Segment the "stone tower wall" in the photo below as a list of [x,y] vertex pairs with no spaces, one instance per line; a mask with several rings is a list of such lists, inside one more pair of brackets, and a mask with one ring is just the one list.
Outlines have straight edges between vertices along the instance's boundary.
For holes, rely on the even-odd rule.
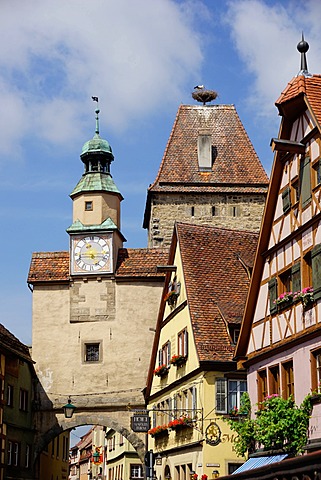
[[206,225],[258,232],[260,228],[265,201],[265,195],[261,194],[206,194],[202,193],[188,194],[184,193],[180,194],[153,194],[151,205],[151,211],[148,235],[148,247],[162,247],[170,245],[175,221],[186,222],[194,224]]

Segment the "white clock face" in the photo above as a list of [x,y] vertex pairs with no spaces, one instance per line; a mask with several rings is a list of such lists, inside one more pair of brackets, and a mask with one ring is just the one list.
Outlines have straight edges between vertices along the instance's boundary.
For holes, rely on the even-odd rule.
[[74,259],[74,271],[91,272],[97,272],[101,270],[105,271],[108,266],[110,258],[110,249],[106,239],[95,235],[92,236],[87,236],[77,241],[74,245],[73,257]]

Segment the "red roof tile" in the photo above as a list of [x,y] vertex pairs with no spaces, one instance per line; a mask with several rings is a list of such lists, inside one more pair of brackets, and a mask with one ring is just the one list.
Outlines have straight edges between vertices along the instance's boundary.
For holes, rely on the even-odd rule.
[[[222,187],[235,189],[238,184],[246,191],[247,187],[256,188],[261,192],[265,192],[268,184],[268,178],[233,105],[216,105],[202,106],[180,105],[170,137],[168,141],[156,180],[150,187],[148,191],[159,191],[168,190],[179,191],[183,188],[194,189],[209,192],[215,185],[221,191]],[[197,145],[199,133],[205,131],[211,134],[213,152],[215,157],[211,172],[199,171]]]
[[65,251],[59,252],[39,252],[33,253],[27,281],[28,283],[33,284],[39,282],[55,281],[62,282],[69,280],[69,252]]
[[320,93],[321,85],[321,75],[314,75],[311,77],[307,77],[300,75],[301,76],[294,77],[288,84],[286,88],[285,88],[276,102],[276,106],[281,107],[288,102],[297,98],[305,95],[308,101],[312,108],[314,114],[320,126],[321,126],[321,97]]
[[152,277],[150,276],[164,277],[164,273],[158,273],[156,270],[157,265],[163,265],[167,263],[169,250],[165,248],[153,248],[149,249],[145,248],[139,249],[128,249],[124,248],[119,250],[117,265],[117,272],[116,277]]
[[258,238],[258,234],[250,232],[238,231],[206,226],[200,226],[178,223],[176,228],[181,254],[188,301],[195,341],[200,360],[232,361],[234,349],[228,334],[227,324],[241,322],[249,284],[249,278],[245,267],[253,265]]
[[[124,248],[119,250],[119,254],[117,264],[116,278],[131,277],[164,277],[164,273],[156,273],[156,267],[160,264],[166,264],[168,259],[168,249],[157,248],[151,249],[128,249]],[[69,264],[69,252],[63,251],[61,252],[41,252],[33,253],[27,281],[31,284],[39,282],[64,282],[69,281],[70,277]]]

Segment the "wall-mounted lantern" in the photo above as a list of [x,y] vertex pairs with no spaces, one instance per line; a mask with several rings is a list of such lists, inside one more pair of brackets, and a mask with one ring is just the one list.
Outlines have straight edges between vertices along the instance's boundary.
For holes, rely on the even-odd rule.
[[213,470],[212,473],[212,479],[215,479],[219,477],[219,471],[217,470]]

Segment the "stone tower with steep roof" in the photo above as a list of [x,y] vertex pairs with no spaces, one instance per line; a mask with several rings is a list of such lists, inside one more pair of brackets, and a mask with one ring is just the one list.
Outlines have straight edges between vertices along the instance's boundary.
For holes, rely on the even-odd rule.
[[166,246],[170,244],[175,221],[180,221],[204,225],[211,225],[253,231],[259,231],[268,185],[268,178],[239,117],[233,105],[208,105],[202,106],[180,105],[156,179],[148,190],[143,225],[148,231],[148,247]]

